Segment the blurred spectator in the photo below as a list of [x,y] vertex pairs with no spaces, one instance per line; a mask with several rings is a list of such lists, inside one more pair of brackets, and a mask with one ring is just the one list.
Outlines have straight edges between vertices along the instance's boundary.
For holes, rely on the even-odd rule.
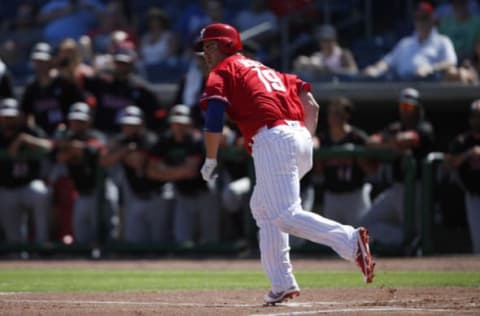
[[38,17],[39,24],[45,25],[43,31],[43,36],[46,41],[53,45],[57,45],[61,40],[68,38],[79,39],[79,37],[85,34],[93,28],[97,22],[97,15],[103,10],[104,6],[100,0],[50,0],[41,7]]
[[[23,242],[29,237],[22,234],[28,222],[22,222],[26,217],[32,219],[34,241],[40,243],[48,241],[50,214],[49,191],[46,185],[40,178],[40,152],[32,159],[27,159],[20,157],[25,150],[46,149],[51,150],[51,143],[45,138],[45,134],[39,129],[27,126],[18,105],[16,99],[8,98],[0,101],[0,150],[3,154],[0,160],[0,225],[5,235],[7,242]],[[27,216],[25,216],[25,210],[28,210]]]
[[181,34],[183,41],[183,46],[188,51],[197,36],[201,28],[208,24],[218,22],[226,22],[225,15],[224,0],[201,0],[201,1],[190,3],[182,12],[176,23],[175,28],[176,33]]
[[4,61],[0,60],[0,99],[5,98],[13,97],[13,88],[10,76],[9,77],[8,71],[6,65],[2,62]]
[[66,123],[66,118],[70,105],[78,101],[84,101],[84,94],[75,83],[60,76],[54,76],[52,69],[53,65],[52,60],[52,54],[50,45],[46,43],[37,43],[31,54],[31,60],[33,63],[35,74],[34,78],[26,86],[22,97],[21,104],[22,109],[27,116],[30,125],[36,124],[45,131],[48,135],[52,135],[59,125]]
[[136,32],[133,27],[128,22],[126,8],[123,4],[124,1],[118,0],[110,0],[107,4],[104,11],[101,12],[98,23],[98,26],[86,34],[90,37],[93,51],[97,54],[102,54],[111,53],[118,47],[112,47],[112,35],[116,32],[121,32],[126,37],[121,41],[127,41],[132,44],[130,48],[135,48],[138,44],[138,40]]
[[453,45],[450,39],[443,35],[439,34],[435,26],[435,15],[434,10],[431,4],[427,2],[420,2],[415,11],[415,33],[400,40],[393,50],[377,63],[367,67],[364,71],[367,76],[378,77],[389,72],[396,79],[406,80],[419,79],[440,79],[446,71],[453,67],[457,64],[457,59]]
[[459,67],[451,68],[448,72],[446,78],[447,81],[461,82],[467,84],[477,84],[480,80],[480,36],[474,46],[473,53],[466,59],[462,63]]
[[[371,185],[366,182],[366,172],[371,171],[365,161],[361,159],[352,157],[334,158],[324,160],[316,161],[316,170],[319,163],[324,175],[324,198],[323,213],[325,217],[341,222],[343,224],[358,226],[362,217],[366,215],[371,205],[370,197]],[[327,112],[328,126],[328,130],[325,136],[321,138],[322,148],[327,148],[333,146],[364,146],[367,142],[368,136],[364,131],[349,124],[353,113],[353,104],[345,97],[334,98],[329,104]]]
[[29,58],[28,55],[35,43],[41,40],[41,31],[37,26],[37,9],[36,4],[32,1],[22,1],[17,7],[16,14],[12,20],[7,20],[3,26],[3,30],[0,30],[0,57],[9,65],[27,64]]
[[[115,63],[114,59],[116,53],[120,52],[124,52],[132,56],[133,69],[136,71],[136,65],[138,61],[137,55],[135,51],[135,45],[129,38],[129,34],[121,30],[117,30],[110,33],[106,52],[94,52],[91,47],[92,55],[91,62],[97,74],[104,74],[111,75],[114,71],[115,67]],[[86,46],[91,45],[85,37],[81,38],[86,40],[85,41]]]
[[191,58],[186,74],[179,83],[179,87],[173,103],[178,104],[184,104],[190,108],[194,127],[202,130],[204,122],[203,119],[203,114],[200,108],[199,103],[200,97],[204,86],[208,71],[203,55],[195,53]]
[[176,39],[170,29],[170,23],[169,18],[165,12],[157,8],[152,8],[148,11],[147,20],[148,29],[141,39],[140,50],[142,61],[146,65],[158,63],[164,61],[168,61],[171,57],[176,57],[177,47]]
[[[438,0],[435,2],[439,3],[435,10],[436,14],[440,20],[441,18],[453,16],[454,12],[452,2],[452,0]],[[471,13],[476,15],[480,13],[480,8],[478,3],[477,0],[468,0],[468,6],[469,10]]]
[[[144,115],[140,108],[130,104],[122,110],[117,122],[121,125],[121,133],[111,140],[106,150],[101,156],[101,165],[107,167],[120,166],[120,171],[114,177],[121,190],[123,200],[124,218],[124,239],[129,242],[147,242],[165,240],[164,236],[168,231],[169,226],[166,217],[166,210],[155,191],[163,184],[152,181],[146,176],[146,166],[149,152],[156,141],[156,135],[145,128]],[[152,204],[153,199],[156,205]]]
[[[399,101],[399,114],[400,120],[391,124],[382,132],[371,136],[369,140],[368,145],[374,148],[383,148],[392,150],[404,155],[411,155],[415,158],[417,166],[421,166],[422,161],[432,149],[434,140],[433,126],[425,119],[423,106],[421,102],[419,92],[412,88],[406,88],[401,93]],[[393,161],[393,184],[376,198],[367,214],[362,221],[369,230],[374,241],[386,244],[399,246],[408,241],[404,240],[404,227],[405,223],[404,213],[405,171],[402,165],[402,155]],[[415,232],[418,235],[420,222],[419,201],[421,195],[419,181],[420,172],[417,172],[416,193],[416,213],[414,214]]]
[[439,32],[447,36],[451,39],[458,57],[460,61],[469,56],[474,49],[475,42],[480,39],[480,17],[474,15],[470,12],[468,0],[451,0],[453,11],[453,15],[444,17],[440,19],[439,28]]
[[352,54],[349,50],[341,48],[338,43],[336,31],[332,25],[324,25],[315,30],[315,37],[321,50],[310,56],[301,55],[295,59],[293,67],[295,72],[312,79],[318,79],[322,77],[322,75],[337,74],[354,74],[358,72],[357,66]]
[[90,243],[98,241],[98,223],[97,192],[99,183],[97,183],[98,175],[98,160],[101,152],[106,144],[103,135],[91,128],[92,119],[90,112],[90,107],[85,103],[79,102],[73,104],[70,108],[67,118],[68,122],[67,128],[58,129],[54,137],[57,161],[67,166],[69,177],[73,180],[77,196],[74,203],[73,212],[73,227],[74,241],[81,243]]
[[[220,217],[217,196],[207,186],[206,182],[202,178],[199,171],[205,155],[203,141],[199,133],[192,128],[192,121],[190,115],[190,108],[181,104],[172,108],[169,116],[170,130],[160,137],[159,141],[152,150],[147,173],[150,178],[160,181],[170,181],[174,183],[176,196],[174,214],[174,227],[173,232],[175,241],[183,245],[188,245],[197,241],[201,243],[215,242],[219,241],[219,223]],[[195,232],[200,230],[200,236],[196,238]]]
[[271,26],[269,33],[275,32],[278,28],[278,24],[276,15],[271,11],[269,9],[268,4],[268,0],[251,0],[250,3],[250,7],[237,13],[238,14],[234,17],[234,21],[233,23],[240,32],[247,30],[258,25],[262,23],[268,22]]
[[94,71],[92,67],[86,64],[82,61],[82,57],[80,52],[79,47],[76,41],[72,39],[65,39],[60,43],[57,56],[56,57],[56,65],[60,76],[74,83],[80,87],[84,87],[85,78],[89,78],[94,76]]
[[467,220],[469,225],[473,251],[476,254],[480,254],[480,100],[476,100],[471,105],[469,118],[470,130],[457,136],[450,146],[449,154],[447,156],[447,160],[453,168],[457,169],[465,191],[465,201],[467,213]]
[[96,128],[110,136],[119,131],[119,126],[117,123],[122,110],[129,105],[134,104],[141,108],[145,115],[145,122],[147,127],[151,129],[158,129],[158,121],[156,117],[158,114],[159,104],[156,96],[146,84],[133,74],[133,69],[136,56],[134,51],[127,49],[117,50],[113,56],[114,64],[113,74],[109,75],[105,74],[100,74],[90,79],[86,80],[85,89],[94,95],[97,102],[94,124]]

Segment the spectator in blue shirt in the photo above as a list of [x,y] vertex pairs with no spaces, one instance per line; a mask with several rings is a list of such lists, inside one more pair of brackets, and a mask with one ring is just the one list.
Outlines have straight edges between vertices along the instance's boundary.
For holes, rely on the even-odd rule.
[[431,79],[438,78],[446,71],[453,67],[457,64],[457,57],[451,40],[447,37],[438,33],[435,27],[435,18],[433,6],[427,2],[420,2],[415,12],[415,33],[400,40],[393,50],[377,63],[366,68],[365,73],[367,76],[378,77],[390,72],[397,79],[405,80],[422,79]]
[[39,22],[45,24],[44,31],[44,37],[46,41],[54,45],[58,44],[62,40],[66,38],[72,38],[76,39],[85,34],[94,27],[97,21],[97,15],[104,7],[102,3],[98,0],[49,0],[41,9],[38,18]]

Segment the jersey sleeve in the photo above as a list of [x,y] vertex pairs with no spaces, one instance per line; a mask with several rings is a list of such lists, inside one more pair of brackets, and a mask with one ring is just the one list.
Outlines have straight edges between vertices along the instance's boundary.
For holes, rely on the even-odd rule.
[[215,99],[219,100],[227,104],[231,104],[226,96],[227,94],[227,83],[224,75],[219,71],[215,71],[210,73],[207,80],[203,93],[200,100],[200,105],[201,109],[205,111],[208,107],[207,101]]
[[297,91],[298,89],[299,94],[303,91],[307,92],[311,92],[311,84],[308,82],[304,81],[298,77],[296,77]]

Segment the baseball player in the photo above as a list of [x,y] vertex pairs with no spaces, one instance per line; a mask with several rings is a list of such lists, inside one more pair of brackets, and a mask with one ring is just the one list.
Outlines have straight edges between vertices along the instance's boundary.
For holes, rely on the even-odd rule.
[[52,49],[50,45],[46,43],[38,43],[33,50],[31,54],[31,60],[34,66],[35,74],[32,81],[27,84],[23,93],[21,101],[21,107],[30,122],[34,122],[50,136],[54,133],[59,125],[65,124],[70,105],[76,102],[85,100],[84,92],[71,81],[59,76],[52,75],[53,62]]
[[12,79],[10,75],[4,62],[0,59],[0,97],[3,98],[8,98],[13,97],[13,90]]
[[[155,241],[165,239],[162,235],[166,229],[160,225],[164,222],[164,208],[161,200],[155,192],[159,185],[147,178],[145,169],[148,157],[148,153],[157,141],[156,135],[145,127],[144,113],[140,108],[134,105],[129,105],[122,110],[117,121],[121,126],[122,132],[112,139],[105,152],[101,154],[100,163],[105,167],[119,166],[119,170],[114,177],[122,192],[125,215],[124,220],[124,236],[126,241],[136,243]],[[157,205],[156,212],[150,212],[151,206],[154,201]]]
[[158,128],[157,124],[163,123],[157,119],[159,104],[156,96],[146,84],[133,74],[135,57],[135,53],[131,50],[127,49],[120,49],[112,55],[114,62],[114,68],[112,74],[99,74],[85,80],[85,89],[91,93],[97,101],[94,122],[94,126],[99,130],[106,134],[109,138],[113,138],[116,133],[120,132],[120,127],[117,123],[125,108],[133,103],[140,108],[145,114],[145,124],[148,129]]
[[65,131],[61,129],[55,134],[56,154],[57,161],[66,165],[69,175],[75,184],[75,188],[78,194],[75,200],[73,211],[73,231],[76,242],[83,243],[95,242],[98,238],[97,233],[98,230],[96,200],[98,161],[100,154],[104,148],[105,140],[103,135],[99,132],[91,128],[91,117],[90,108],[86,103],[78,102],[71,106],[67,117],[68,123],[68,127]]
[[[147,169],[147,176],[158,181],[167,181],[173,183],[175,190],[175,204],[173,212],[173,236],[176,243],[187,245],[197,242],[201,244],[205,243],[218,242],[219,236],[220,209],[215,192],[209,189],[198,172],[204,157],[204,151],[202,139],[198,136],[193,127],[190,108],[182,104],[178,104],[171,108],[169,116],[170,130],[160,136],[157,143],[150,152],[150,159]],[[198,239],[194,234],[198,231]]]
[[201,100],[201,105],[205,111],[205,132],[206,158],[201,170],[203,178],[210,183],[216,179],[217,154],[222,135],[224,112],[238,126],[245,140],[246,149],[253,157],[256,178],[256,182],[250,204],[253,216],[259,229],[259,237],[262,266],[271,283],[271,290],[263,297],[267,305],[281,302],[299,295],[300,289],[293,274],[289,254],[288,234],[292,234],[312,241],[330,246],[342,257],[358,264],[367,283],[372,282],[374,275],[374,262],[369,250],[367,229],[361,227],[356,229],[351,226],[341,224],[314,213],[304,211],[301,207],[300,190],[300,179],[312,168],[312,136],[315,132],[319,107],[310,91],[310,85],[293,75],[278,72],[238,53],[243,47],[238,31],[230,25],[215,23],[203,27],[195,49],[203,51],[205,60],[210,71]]
[[41,243],[48,241],[50,202],[48,186],[40,178],[40,160],[21,157],[20,153],[27,148],[48,150],[52,147],[44,132],[37,128],[27,126],[20,110],[17,100],[10,98],[0,100],[0,151],[8,151],[8,156],[0,159],[0,227],[4,232],[7,241],[12,242],[25,241],[26,236],[22,236],[22,220],[24,211],[30,211],[33,219],[35,233],[34,237],[36,242]]
[[[425,118],[424,111],[419,92],[413,88],[406,88],[401,91],[398,104],[399,120],[389,124],[382,132],[371,135],[368,141],[367,146],[392,150],[399,152],[403,155],[411,154],[415,158],[417,166],[421,166],[423,159],[432,151],[434,140],[434,132],[432,124]],[[376,197],[366,215],[361,221],[368,228],[374,240],[382,244],[400,246],[406,242],[404,234],[404,196],[405,188],[404,184],[405,174],[402,162],[402,156],[398,156],[392,163],[393,184]],[[420,168],[417,168],[415,194],[416,209],[419,209],[421,193],[420,178]],[[420,233],[420,212],[415,212],[415,235]]]
[[[317,162],[323,172],[325,181],[324,185],[325,189],[324,196],[323,214],[327,217],[345,224],[355,225],[359,223],[361,218],[366,214],[371,205],[370,196],[371,185],[366,182],[366,172],[374,168],[369,168],[369,164],[365,161],[351,157],[344,158],[332,158]],[[329,128],[326,134],[322,137],[321,141],[322,147],[340,146],[349,144],[362,146],[366,144],[368,137],[365,132],[349,123],[353,110],[353,104],[347,98],[339,97],[331,100],[328,107],[327,115]]]
[[465,190],[465,202],[467,213],[467,218],[470,230],[473,252],[480,255],[480,99],[475,101],[471,104],[469,120],[470,126],[470,130],[457,136],[450,146],[449,154],[447,156],[447,161],[457,170]]

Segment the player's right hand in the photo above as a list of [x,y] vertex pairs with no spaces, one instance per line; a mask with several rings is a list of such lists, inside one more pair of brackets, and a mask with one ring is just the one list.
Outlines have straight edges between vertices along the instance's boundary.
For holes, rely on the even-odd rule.
[[218,177],[217,168],[216,170],[217,164],[217,160],[215,159],[210,158],[206,158],[204,163],[201,169],[201,173],[204,180],[210,183],[216,181],[214,180]]

